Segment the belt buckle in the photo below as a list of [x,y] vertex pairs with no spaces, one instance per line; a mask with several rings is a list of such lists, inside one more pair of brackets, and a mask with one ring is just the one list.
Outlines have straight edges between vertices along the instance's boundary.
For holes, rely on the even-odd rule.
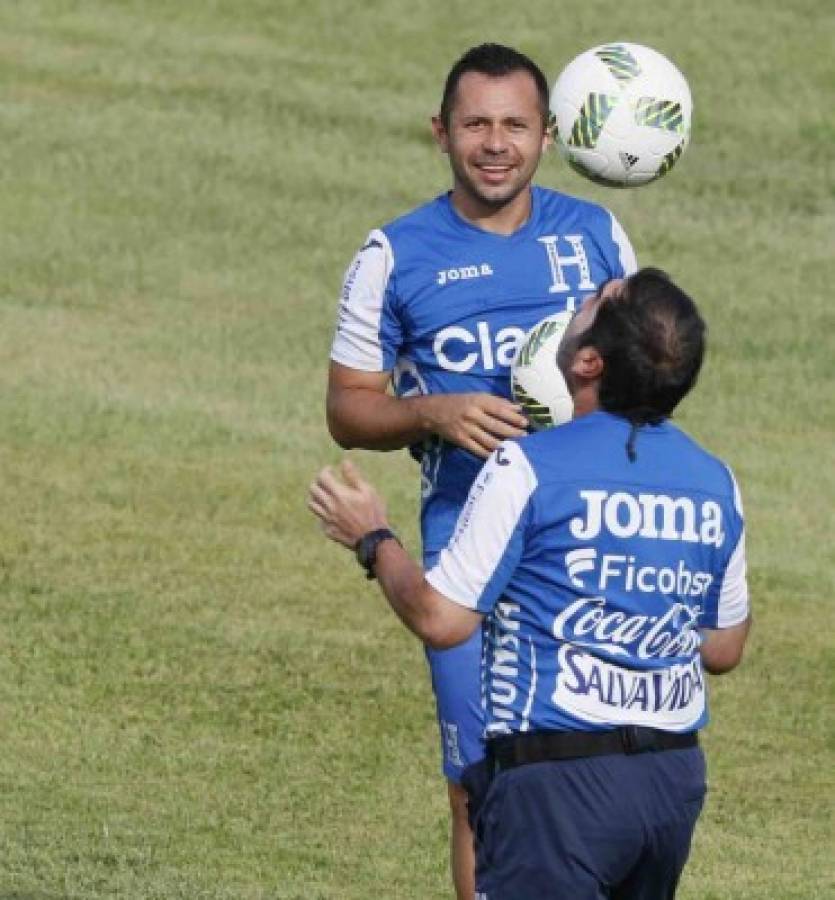
[[620,733],[624,754],[631,755],[648,751],[653,748],[653,736],[651,730],[635,725],[624,726],[620,729]]

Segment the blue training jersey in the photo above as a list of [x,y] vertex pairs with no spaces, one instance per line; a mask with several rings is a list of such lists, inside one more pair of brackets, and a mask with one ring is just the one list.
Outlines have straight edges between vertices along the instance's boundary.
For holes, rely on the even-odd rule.
[[487,736],[530,730],[599,730],[625,725],[644,725],[671,731],[691,731],[707,724],[705,678],[699,652],[700,628],[726,628],[743,622],[748,614],[743,521],[739,493],[730,470],[669,422],[638,429],[635,462],[628,460],[629,422],[600,411],[518,441],[505,441],[486,463],[473,486],[450,543],[426,580],[448,599],[485,614],[485,654],[482,667]]
[[[545,315],[577,307],[607,281],[631,274],[637,268],[633,251],[621,226],[609,211],[597,205],[539,187],[533,187],[531,215],[526,223],[510,236],[497,235],[474,226],[457,213],[447,193],[384,227],[372,231],[346,272],[331,358],[339,364],[363,371],[391,372],[396,394],[403,397],[421,394],[483,392],[510,398],[509,366],[527,331]],[[435,439],[412,451],[422,464],[422,536],[425,555],[444,548],[482,461],[467,451]]]

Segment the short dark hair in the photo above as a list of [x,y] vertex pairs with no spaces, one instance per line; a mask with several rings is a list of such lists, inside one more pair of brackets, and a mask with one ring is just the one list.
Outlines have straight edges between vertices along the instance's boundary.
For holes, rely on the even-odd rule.
[[505,76],[518,71],[526,71],[533,79],[537,89],[544,127],[549,122],[549,89],[547,80],[541,69],[528,57],[512,48],[494,43],[484,43],[470,49],[454,64],[447,77],[444,88],[439,116],[444,126],[448,130],[457,87],[462,76],[468,72],[476,72],[493,77]]
[[695,384],[704,356],[706,326],[693,300],[659,269],[645,268],[626,279],[620,292],[600,303],[593,323],[579,339],[579,347],[593,346],[600,354],[604,365],[599,391],[599,404],[602,409],[625,418],[636,424],[655,424],[670,416],[677,405]]

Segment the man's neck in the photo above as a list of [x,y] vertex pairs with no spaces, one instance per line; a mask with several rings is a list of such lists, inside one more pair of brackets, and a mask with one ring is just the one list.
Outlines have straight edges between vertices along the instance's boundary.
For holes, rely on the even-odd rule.
[[573,418],[576,419],[599,410],[599,408],[597,384],[590,384],[577,389],[573,397],[574,407]]
[[463,219],[487,232],[508,236],[513,234],[527,222],[531,215],[532,203],[532,193],[529,186],[508,203],[499,207],[493,207],[480,201],[458,188],[454,186],[449,197],[456,211]]

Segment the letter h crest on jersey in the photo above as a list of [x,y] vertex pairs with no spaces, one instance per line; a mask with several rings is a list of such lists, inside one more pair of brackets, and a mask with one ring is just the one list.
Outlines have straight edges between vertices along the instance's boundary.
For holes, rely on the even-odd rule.
[[[572,290],[585,291],[591,291],[596,290],[596,284],[592,281],[589,263],[583,244],[583,237],[579,235],[564,235],[563,239],[570,244],[573,251],[572,255],[560,256],[558,249],[559,235],[545,235],[537,239],[545,248],[550,266],[552,283],[549,288],[549,293],[564,293]],[[580,278],[579,284],[571,286],[566,279],[564,270],[570,267],[577,267]]]

